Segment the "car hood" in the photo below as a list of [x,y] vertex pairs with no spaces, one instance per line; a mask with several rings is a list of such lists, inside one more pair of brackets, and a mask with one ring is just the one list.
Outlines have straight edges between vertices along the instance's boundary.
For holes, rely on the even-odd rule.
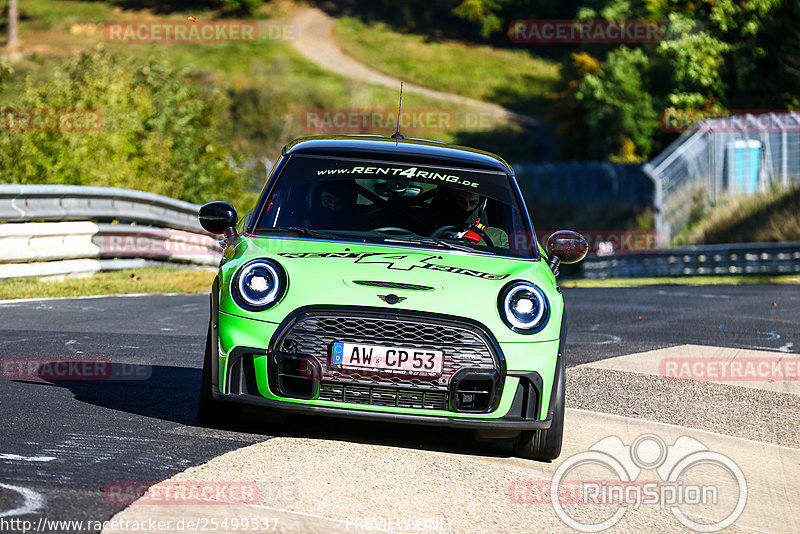
[[[528,341],[557,339],[563,303],[552,273],[545,262],[450,250],[376,244],[358,244],[302,238],[244,237],[226,250],[221,271],[220,311],[258,320],[279,323],[297,308],[316,305],[380,308],[393,312],[409,311],[469,318],[478,321],[490,329],[498,340]],[[242,264],[257,258],[267,258],[280,264],[286,270],[288,281],[287,290],[281,301],[269,310],[254,312],[239,308],[230,296],[230,281]],[[505,285],[516,280],[529,281],[542,288],[550,303],[551,315],[549,323],[541,332],[532,336],[522,336],[509,330],[501,320],[497,305],[498,295]]]

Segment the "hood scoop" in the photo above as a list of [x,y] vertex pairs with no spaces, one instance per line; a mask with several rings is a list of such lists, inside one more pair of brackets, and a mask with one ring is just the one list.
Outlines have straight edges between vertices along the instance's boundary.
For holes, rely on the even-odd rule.
[[361,280],[354,280],[352,283],[362,286],[372,287],[386,289],[404,290],[413,291],[431,291],[435,289],[434,287],[414,284],[385,281]]

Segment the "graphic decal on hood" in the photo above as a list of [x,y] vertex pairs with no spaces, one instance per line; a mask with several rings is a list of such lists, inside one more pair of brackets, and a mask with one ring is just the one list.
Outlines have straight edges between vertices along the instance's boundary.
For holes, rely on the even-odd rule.
[[438,264],[429,261],[444,258],[441,256],[431,255],[423,253],[389,253],[367,252],[298,252],[296,253],[279,253],[279,256],[287,258],[327,258],[350,259],[355,263],[366,264],[385,264],[388,269],[409,271],[413,269],[423,269],[475,277],[490,280],[503,280],[510,274],[494,274],[476,270]]

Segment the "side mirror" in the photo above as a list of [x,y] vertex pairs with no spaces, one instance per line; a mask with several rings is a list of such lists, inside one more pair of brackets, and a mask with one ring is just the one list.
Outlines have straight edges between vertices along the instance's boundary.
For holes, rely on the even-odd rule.
[[235,227],[238,221],[238,214],[235,208],[227,202],[215,201],[206,204],[201,207],[199,211],[199,221],[202,227],[207,231],[214,234],[223,234],[227,229]]
[[545,244],[545,250],[550,257],[548,263],[555,275],[558,275],[558,267],[560,263],[568,264],[572,264],[582,261],[588,252],[588,244],[585,238],[581,235],[575,232],[566,230],[561,230],[555,232],[548,237]]

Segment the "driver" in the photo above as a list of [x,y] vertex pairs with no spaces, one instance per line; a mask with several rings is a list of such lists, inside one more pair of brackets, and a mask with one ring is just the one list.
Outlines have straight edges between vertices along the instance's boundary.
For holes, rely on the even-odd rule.
[[339,229],[352,230],[357,219],[356,212],[358,193],[358,188],[355,182],[348,180],[336,180],[319,183],[312,191],[311,205],[308,214],[309,227],[313,229]]
[[495,247],[508,248],[508,237],[506,233],[498,228],[489,227],[486,211],[487,199],[476,192],[463,190],[444,186],[437,186],[436,195],[431,204],[432,220],[436,229],[453,225],[455,231],[465,230],[473,225],[480,224],[486,226],[484,230],[491,240]]

